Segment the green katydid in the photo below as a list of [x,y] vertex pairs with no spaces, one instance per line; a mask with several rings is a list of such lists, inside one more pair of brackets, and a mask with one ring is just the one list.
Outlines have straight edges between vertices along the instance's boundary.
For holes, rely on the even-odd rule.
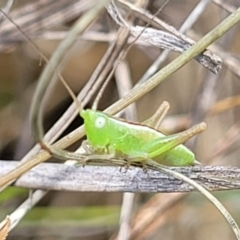
[[[151,159],[165,165],[176,166],[181,166],[194,165],[196,162],[194,153],[181,144],[193,136],[204,130],[206,127],[206,123],[201,123],[192,128],[178,134],[166,136],[159,131],[146,125],[128,122],[122,119],[111,117],[102,112],[94,110],[88,109],[86,110],[81,110],[80,114],[84,120],[87,138],[90,145],[94,152],[99,151],[116,155],[126,156],[129,161],[145,161]],[[159,109],[164,109],[168,107],[168,102],[163,102]]]

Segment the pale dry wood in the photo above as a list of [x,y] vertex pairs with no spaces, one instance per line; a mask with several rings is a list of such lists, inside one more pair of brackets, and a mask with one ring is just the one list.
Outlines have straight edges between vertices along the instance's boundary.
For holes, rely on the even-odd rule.
[[[142,169],[143,168],[131,167],[127,170],[123,167],[122,168],[114,166],[70,166],[54,163],[44,163],[39,165],[18,179],[15,183],[16,186],[33,189],[60,190],[68,191],[121,192],[179,192],[192,191],[195,189],[188,184],[163,173],[151,170],[148,170],[146,174]],[[220,190],[240,189],[240,169],[238,168],[221,166],[199,166],[195,167],[188,167],[170,168],[185,175],[201,184],[209,190],[213,191]],[[0,175],[4,175],[9,171],[17,166],[18,162],[16,161],[0,161],[0,167],[1,171]],[[150,166],[149,167],[154,169],[154,167]]]

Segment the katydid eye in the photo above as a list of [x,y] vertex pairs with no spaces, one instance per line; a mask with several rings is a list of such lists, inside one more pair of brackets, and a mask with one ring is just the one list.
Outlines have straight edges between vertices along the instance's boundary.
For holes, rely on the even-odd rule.
[[95,127],[99,129],[100,129],[104,127],[106,122],[106,119],[102,117],[98,117],[95,122]]

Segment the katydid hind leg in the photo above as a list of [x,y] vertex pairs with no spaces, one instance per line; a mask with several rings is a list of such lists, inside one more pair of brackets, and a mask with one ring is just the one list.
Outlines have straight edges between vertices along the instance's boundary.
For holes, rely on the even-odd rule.
[[163,101],[154,114],[148,119],[143,122],[143,124],[153,128],[158,129],[162,121],[166,115],[170,107],[170,105],[167,101]]
[[183,143],[195,135],[201,132],[206,129],[206,123],[202,122],[203,123],[198,124],[187,130],[177,134],[162,137],[158,138],[153,141],[148,143],[147,142],[145,146],[143,146],[144,150],[149,153],[148,154],[149,158],[153,158],[160,155],[165,153],[170,150]]

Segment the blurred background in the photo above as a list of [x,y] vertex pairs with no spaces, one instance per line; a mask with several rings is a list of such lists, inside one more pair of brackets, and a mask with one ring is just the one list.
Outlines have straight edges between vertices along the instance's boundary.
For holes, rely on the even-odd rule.
[[[188,146],[195,152],[198,160],[207,165],[220,165],[240,167],[239,155],[240,117],[239,107],[240,103],[239,59],[240,49],[240,24],[238,24],[208,48],[222,58],[222,68],[217,76],[195,61],[191,61],[148,94],[136,102],[138,121],[142,121],[152,115],[163,100],[169,101],[171,108],[162,125],[162,130],[167,133],[177,132],[202,121],[207,122],[209,128],[196,139],[188,142]],[[29,119],[29,111],[38,78],[46,64],[13,23],[0,14],[0,156],[1,160],[20,160],[34,146]],[[10,234],[8,239],[107,239],[114,238],[119,226],[119,217],[122,200],[122,193],[50,192],[34,207]],[[180,196],[168,204],[163,213],[155,217],[140,229],[135,226],[146,217],[152,214],[161,203],[175,198],[178,194],[136,194],[133,207],[130,239],[191,239],[195,240],[206,239],[235,239],[232,231],[219,212],[197,192]],[[17,1],[0,0],[0,6],[7,14],[41,50],[45,54],[50,57],[76,20],[93,5],[93,1],[80,0],[58,1],[47,0],[31,1],[25,0]],[[87,82],[112,41],[119,27],[105,11],[84,34],[68,54],[62,73],[72,90],[77,94]],[[239,0],[218,1],[209,1],[197,20],[185,34],[196,41],[205,35],[240,5]],[[199,3],[205,1],[185,0],[155,1],[145,1],[145,8],[154,15],[161,8],[156,16],[178,29]],[[163,50],[158,47],[135,44],[128,53],[126,59],[134,86]],[[44,115],[45,131],[49,129],[64,112],[72,100],[60,81],[54,85],[53,94],[48,98]],[[28,190],[10,187],[0,194],[1,209],[0,214],[2,219],[10,213],[28,197]],[[240,191],[224,191],[213,193],[227,208],[240,225]],[[104,109],[119,98],[116,81],[114,77],[103,95],[99,108]],[[64,135],[79,126],[83,121],[78,116],[63,134]],[[180,54],[171,52],[162,66],[166,65]],[[138,19],[137,24],[145,26],[146,22]],[[91,107],[92,101],[86,107]],[[73,150],[81,143],[77,143]]]

